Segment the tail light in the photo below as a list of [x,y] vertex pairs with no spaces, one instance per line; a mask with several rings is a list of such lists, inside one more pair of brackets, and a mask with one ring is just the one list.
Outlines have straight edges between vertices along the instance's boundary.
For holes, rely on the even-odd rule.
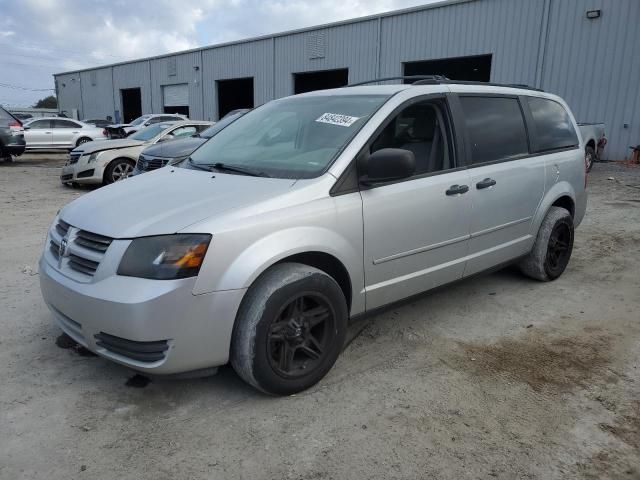
[[8,125],[10,129],[22,129],[23,127],[22,123],[19,120],[15,119],[13,120],[11,120]]
[[102,131],[103,136],[108,136],[108,132],[107,129],[103,129],[103,133]]

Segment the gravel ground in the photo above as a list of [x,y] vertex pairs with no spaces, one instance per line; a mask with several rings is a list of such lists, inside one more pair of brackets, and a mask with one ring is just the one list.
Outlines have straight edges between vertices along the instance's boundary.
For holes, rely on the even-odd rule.
[[64,155],[33,154],[0,168],[0,479],[199,479],[203,478],[336,479],[439,478],[640,479],[640,170],[612,164],[596,164],[590,177],[588,214],[577,233],[574,255],[566,273],[554,283],[534,283],[511,269],[465,281],[373,318],[346,349],[329,375],[318,385],[305,393],[285,398],[269,398],[244,385],[229,367],[222,368],[217,376],[198,380],[134,382],[131,371],[74,348],[62,349],[55,344],[61,332],[54,326],[39,293],[37,264],[47,228],[59,207],[88,191],[61,187],[57,178]]

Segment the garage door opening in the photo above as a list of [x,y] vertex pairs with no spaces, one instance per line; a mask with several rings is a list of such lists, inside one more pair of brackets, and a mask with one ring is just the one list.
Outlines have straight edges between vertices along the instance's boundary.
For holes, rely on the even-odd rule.
[[224,80],[217,80],[218,116],[219,120],[231,111],[237,109],[254,108],[254,92],[253,77],[248,78],[244,78]]
[[121,92],[123,123],[129,123],[142,115],[141,88],[130,88],[128,89],[121,89]]
[[335,70],[330,70],[310,72],[294,73],[294,93],[298,94],[318,90],[335,88],[339,88],[348,85],[348,69],[337,69]]
[[[484,55],[463,57],[449,58],[425,61],[409,62],[404,62],[404,76],[417,75],[443,75],[452,80],[462,80],[486,82],[490,81],[492,54]],[[413,83],[409,80],[405,80],[405,83]]]
[[163,112],[169,114],[181,114],[189,117],[189,93],[188,84],[167,85],[163,86]]

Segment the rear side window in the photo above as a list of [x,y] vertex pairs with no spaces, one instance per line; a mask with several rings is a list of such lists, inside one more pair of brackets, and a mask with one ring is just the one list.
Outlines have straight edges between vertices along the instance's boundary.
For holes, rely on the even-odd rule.
[[528,140],[524,120],[519,102],[516,98],[500,97],[462,96],[460,98],[470,142],[472,163],[477,164],[512,159],[528,153]]
[[12,119],[11,115],[8,114],[4,109],[0,107],[0,119],[5,120],[7,120]]
[[54,120],[53,121],[53,128],[78,128],[81,126],[73,122],[68,120],[56,119]]
[[535,141],[534,150],[538,152],[543,151],[573,147],[578,146],[578,138],[568,113],[562,105],[552,100],[534,97],[528,97],[527,101],[532,115],[535,132]]

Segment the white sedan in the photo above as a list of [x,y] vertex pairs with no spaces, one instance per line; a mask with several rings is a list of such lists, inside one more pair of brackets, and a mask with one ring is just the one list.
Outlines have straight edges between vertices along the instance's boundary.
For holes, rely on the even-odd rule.
[[87,142],[106,139],[104,129],[76,120],[66,118],[54,117],[47,117],[43,118],[36,118],[24,123],[24,133],[27,149],[72,149]]
[[60,176],[62,184],[109,184],[127,178],[133,171],[137,160],[143,149],[150,145],[157,143],[185,137],[197,134],[211,126],[214,122],[194,121],[181,121],[179,122],[168,122],[155,124],[142,129],[127,138],[86,143],[71,151],[69,159],[63,168]]

